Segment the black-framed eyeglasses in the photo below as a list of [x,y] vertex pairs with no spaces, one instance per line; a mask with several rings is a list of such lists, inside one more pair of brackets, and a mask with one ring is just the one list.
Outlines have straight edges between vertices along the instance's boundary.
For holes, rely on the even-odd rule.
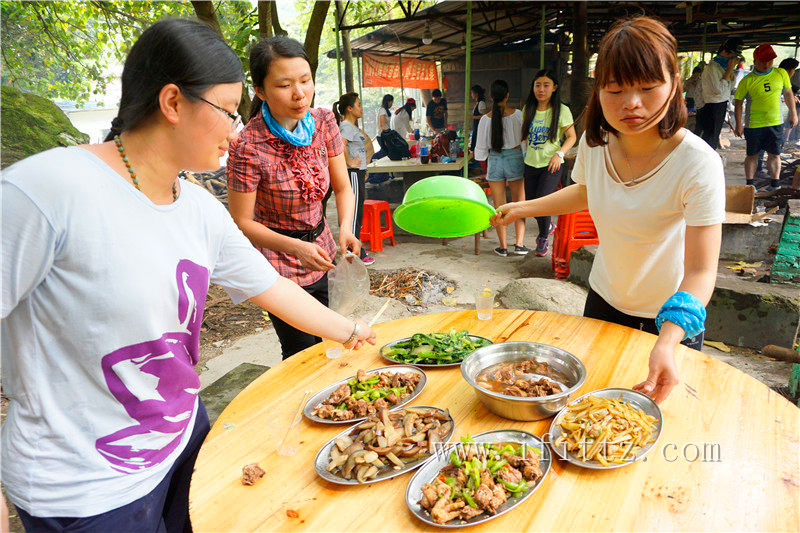
[[232,120],[231,127],[231,131],[236,131],[242,123],[241,116],[235,113],[231,113],[219,106],[211,102],[200,96],[195,96],[200,100],[204,102],[223,113]]

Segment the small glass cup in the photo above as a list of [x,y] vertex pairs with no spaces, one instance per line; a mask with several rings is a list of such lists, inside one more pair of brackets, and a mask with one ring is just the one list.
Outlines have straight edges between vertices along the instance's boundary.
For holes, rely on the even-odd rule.
[[340,345],[339,347],[331,347],[326,349],[326,357],[330,359],[335,359],[339,357],[343,354],[343,349]]
[[494,293],[487,286],[476,294],[476,310],[478,319],[483,320],[490,320],[492,317],[494,302]]

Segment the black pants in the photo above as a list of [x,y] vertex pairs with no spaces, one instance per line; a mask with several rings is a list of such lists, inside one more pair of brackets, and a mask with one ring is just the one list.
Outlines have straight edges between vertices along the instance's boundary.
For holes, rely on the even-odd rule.
[[[563,168],[563,163],[556,172],[549,172],[547,167],[536,168],[526,164],[524,170],[525,199],[528,200],[542,197],[555,192],[560,181]],[[548,238],[551,216],[545,216],[543,217],[536,217],[540,238]]]
[[[623,313],[604,300],[598,293],[590,289],[586,301],[583,315],[589,318],[593,318],[610,322],[658,335],[658,330],[656,326],[655,319],[639,317]],[[693,338],[686,339],[680,343],[692,349],[700,351],[702,347],[704,338],[704,333],[702,332]]]
[[[362,225],[363,213],[363,207],[366,196],[365,182],[366,174],[366,170],[352,168],[348,168],[348,173],[350,180],[351,187],[355,196],[355,206],[352,231],[356,238],[360,239],[360,233]],[[362,246],[360,257],[363,258],[367,255]]]
[[26,531],[31,532],[45,532],[68,531],[92,533],[97,532],[146,533],[179,533],[192,531],[189,519],[189,492],[190,482],[198,452],[210,428],[208,416],[202,400],[198,399],[198,407],[194,426],[190,439],[185,448],[163,480],[148,494],[124,506],[93,516],[80,518],[68,517],[36,517],[17,507],[18,513]]
[[[274,326],[280,341],[282,350],[282,359],[284,360],[298,352],[303,350],[317,343],[321,342],[321,338],[297,329],[270,312],[268,314]],[[320,280],[302,288],[321,303],[327,307],[329,303],[328,294],[328,278],[326,272]]]
[[715,150],[719,148],[719,138],[725,119],[727,108],[727,102],[720,102],[718,103],[706,103],[698,113],[697,119],[700,123],[701,131],[701,137]]

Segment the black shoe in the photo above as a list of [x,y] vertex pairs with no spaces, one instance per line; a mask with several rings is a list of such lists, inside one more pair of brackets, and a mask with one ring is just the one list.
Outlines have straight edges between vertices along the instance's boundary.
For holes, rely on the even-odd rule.
[[516,255],[527,255],[531,250],[525,246],[519,246],[515,245],[514,247],[513,254]]
[[507,248],[504,248],[498,247],[494,249],[494,252],[498,255],[503,257],[507,257],[508,256],[508,252]]

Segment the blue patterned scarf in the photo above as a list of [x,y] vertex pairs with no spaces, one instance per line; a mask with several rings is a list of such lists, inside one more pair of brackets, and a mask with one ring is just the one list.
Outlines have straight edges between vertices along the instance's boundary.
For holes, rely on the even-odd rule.
[[262,102],[261,110],[263,118],[269,130],[277,137],[292,145],[305,147],[310,146],[315,128],[315,121],[309,110],[306,114],[298,123],[294,131],[289,131],[280,125],[271,114],[266,102]]

